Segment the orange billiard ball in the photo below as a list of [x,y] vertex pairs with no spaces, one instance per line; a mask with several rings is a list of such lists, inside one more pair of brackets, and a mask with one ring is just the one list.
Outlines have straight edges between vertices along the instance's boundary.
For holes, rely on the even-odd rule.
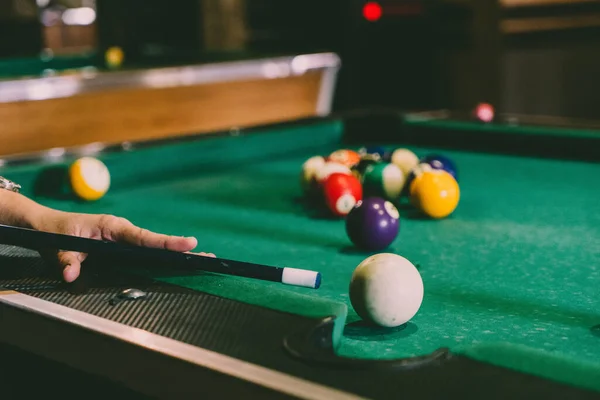
[[351,168],[357,165],[361,161],[361,157],[359,153],[355,151],[347,149],[341,149],[333,152],[329,155],[327,161],[335,162],[346,166]]
[[454,212],[458,205],[460,200],[460,188],[455,178],[449,173],[443,170],[429,170],[417,175],[410,186],[410,197],[413,204],[426,215],[432,218],[438,219],[447,217]]

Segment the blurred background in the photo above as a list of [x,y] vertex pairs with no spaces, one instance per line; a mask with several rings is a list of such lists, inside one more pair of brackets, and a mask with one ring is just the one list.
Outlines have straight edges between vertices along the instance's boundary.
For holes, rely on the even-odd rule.
[[411,110],[449,109],[470,110],[479,102],[489,102],[497,112],[591,119],[597,118],[597,106],[600,102],[598,72],[600,68],[600,2],[595,0],[385,0],[374,2],[351,0],[180,0],[171,2],[152,0],[0,0],[0,77],[2,81],[95,71],[132,70],[262,59],[271,57],[332,52],[339,56],[342,65],[337,76],[331,111],[342,111],[368,107],[381,107]]

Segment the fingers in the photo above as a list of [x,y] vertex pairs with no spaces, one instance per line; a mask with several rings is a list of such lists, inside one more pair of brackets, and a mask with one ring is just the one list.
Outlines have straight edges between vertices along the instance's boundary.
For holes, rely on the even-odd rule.
[[59,252],[57,256],[59,267],[62,271],[63,279],[67,282],[73,282],[79,277],[81,269],[81,263],[85,260],[86,256],[85,254],[77,252]]
[[62,251],[58,252],[54,250],[46,249],[39,250],[41,257],[53,267],[59,269],[64,281],[69,283],[74,281],[79,277],[81,269],[81,263],[86,259],[87,255],[83,253],[75,252],[68,252]]
[[203,252],[197,253],[191,253],[190,251],[190,254],[193,254],[203,256],[214,258],[216,258],[216,255],[212,253],[207,253]]
[[192,237],[181,237],[155,233],[145,229],[136,226],[125,219],[119,218],[111,218],[106,227],[108,236],[116,241],[120,241],[144,247],[159,248],[182,252],[192,251],[198,244],[196,239]]

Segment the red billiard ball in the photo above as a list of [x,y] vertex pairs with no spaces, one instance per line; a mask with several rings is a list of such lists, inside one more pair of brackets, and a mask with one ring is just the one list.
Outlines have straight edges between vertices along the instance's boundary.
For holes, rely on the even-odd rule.
[[323,188],[324,198],[328,208],[333,215],[342,217],[347,215],[362,198],[363,194],[362,186],[359,180],[355,176],[342,173],[333,173],[324,181]]
[[494,118],[494,114],[495,114],[493,106],[487,103],[479,103],[475,109],[475,117],[481,121],[488,123],[491,122]]

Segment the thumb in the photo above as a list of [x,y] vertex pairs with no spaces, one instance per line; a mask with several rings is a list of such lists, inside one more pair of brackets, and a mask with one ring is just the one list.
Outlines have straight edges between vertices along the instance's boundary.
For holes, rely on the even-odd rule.
[[57,257],[58,265],[62,272],[63,278],[66,282],[73,282],[79,277],[81,268],[81,264],[87,256],[86,254],[77,252],[61,252],[63,251],[57,253]]

